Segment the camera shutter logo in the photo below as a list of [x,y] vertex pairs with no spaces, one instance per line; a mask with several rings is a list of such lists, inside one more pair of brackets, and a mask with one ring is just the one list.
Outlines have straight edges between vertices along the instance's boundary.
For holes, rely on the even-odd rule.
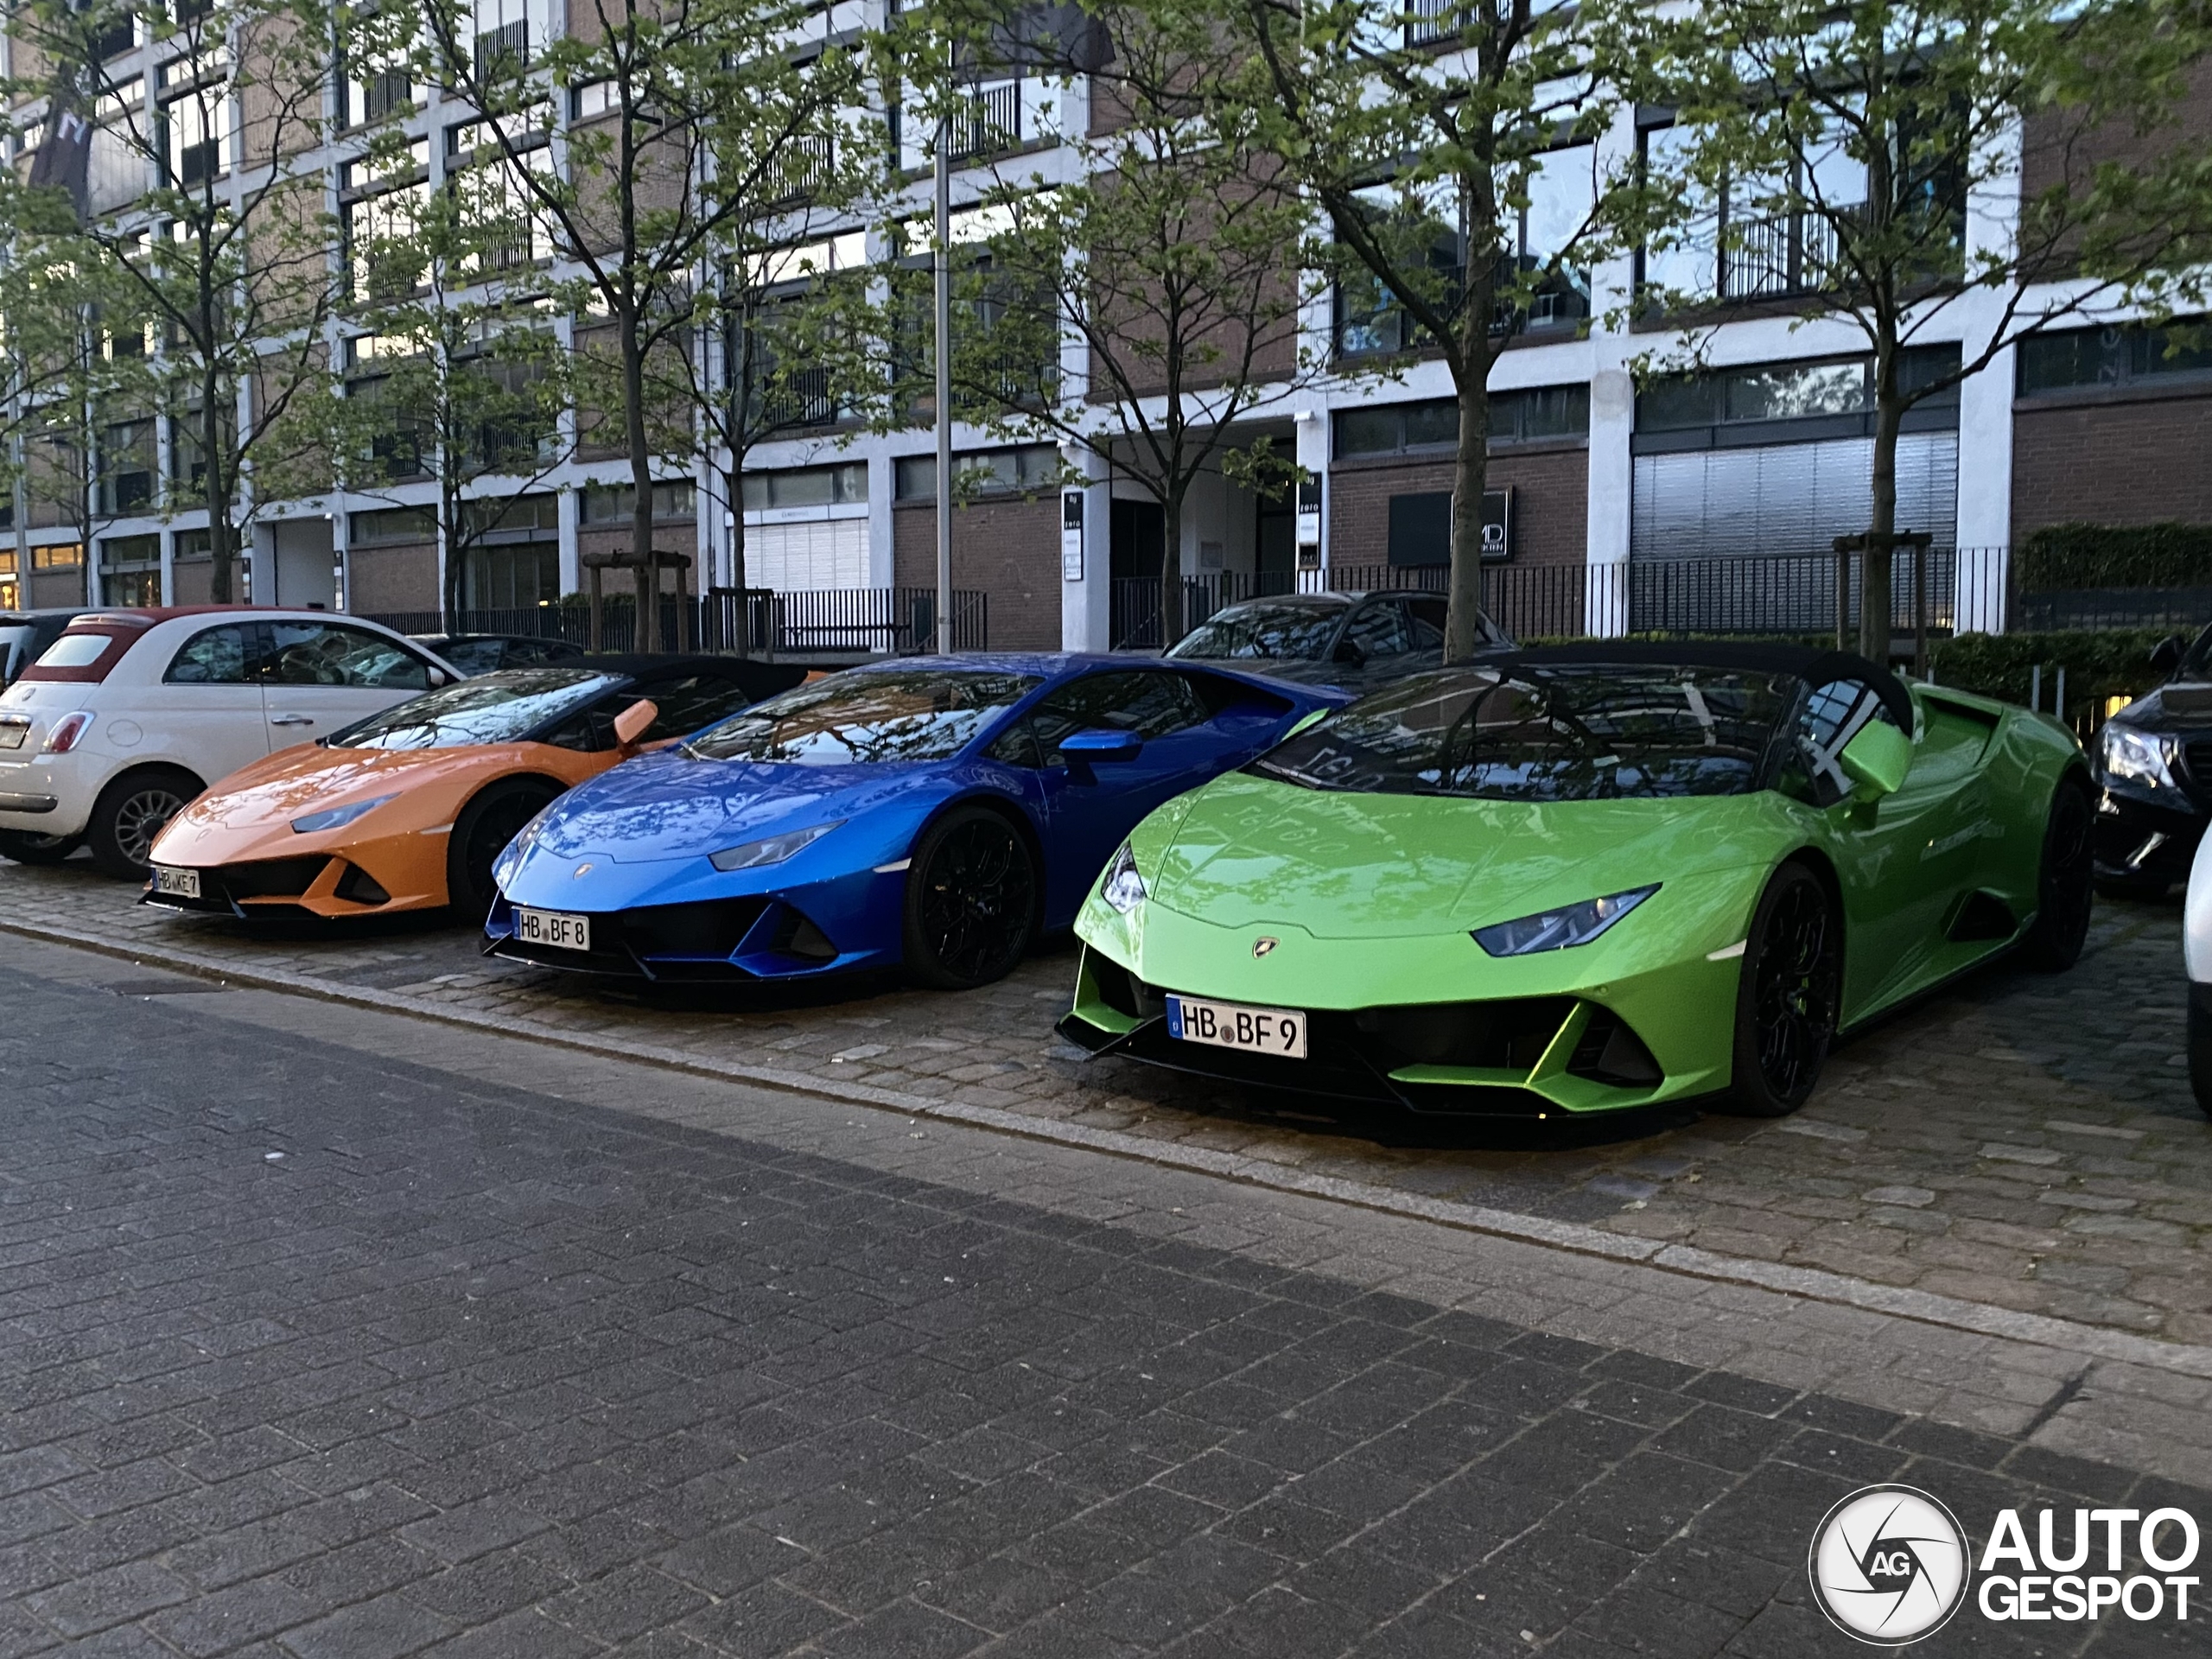
[[1967,1597],[1971,1562],[1963,1530],[1942,1502],[1914,1488],[1889,1484],[1864,1488],[1839,1502],[1816,1527],[1808,1554],[1808,1573],[1815,1599],[1830,1621],[1855,1639],[1874,1645],[1900,1647],[1921,1640],[1942,1628]]

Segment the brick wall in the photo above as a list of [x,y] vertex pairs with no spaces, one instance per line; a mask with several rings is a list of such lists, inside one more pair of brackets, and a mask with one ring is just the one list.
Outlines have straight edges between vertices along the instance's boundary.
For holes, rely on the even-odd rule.
[[[953,518],[952,575],[954,588],[988,592],[988,644],[995,650],[1058,650],[1061,641],[1059,496],[1055,493],[1028,500],[1017,499],[956,505]],[[935,584],[935,508],[925,502],[900,505],[893,512],[894,585],[933,588]]]
[[[346,608],[357,613],[385,613],[411,611],[434,611],[440,608],[435,543],[354,549],[348,555],[350,575]],[[180,589],[187,566],[177,566]]]
[[[1579,448],[1494,454],[1488,464],[1491,488],[1515,487],[1515,563],[1581,563],[1587,555],[1587,451]],[[1389,560],[1389,497],[1402,493],[1447,492],[1452,488],[1453,463],[1446,458],[1431,461],[1343,461],[1332,466],[1330,480],[1329,561],[1338,565],[1382,564]]]
[[2192,396],[2022,403],[2015,414],[2012,531],[2014,543],[2044,524],[2075,521],[2109,524],[2133,524],[2167,521],[2212,523],[2212,468],[2205,461],[2212,448],[2212,391]]
[[56,607],[83,604],[86,589],[85,571],[80,568],[71,568],[67,569],[30,572],[28,577],[28,596],[24,603],[30,607]]

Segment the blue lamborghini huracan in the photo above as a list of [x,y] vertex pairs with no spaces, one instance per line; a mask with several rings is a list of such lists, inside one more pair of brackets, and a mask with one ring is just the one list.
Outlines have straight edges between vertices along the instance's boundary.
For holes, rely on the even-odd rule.
[[893,662],[849,671],[793,689],[670,747],[632,760],[559,798],[510,843],[493,869],[499,893],[486,923],[489,951],[535,963],[667,982],[788,979],[901,965],[920,982],[954,989],[983,983],[1010,972],[1040,931],[1068,926],[1093,880],[1134,826],[1157,805],[1259,755],[1308,718],[1347,701],[1338,691],[1257,679],[1215,665],[1107,656],[995,653]]

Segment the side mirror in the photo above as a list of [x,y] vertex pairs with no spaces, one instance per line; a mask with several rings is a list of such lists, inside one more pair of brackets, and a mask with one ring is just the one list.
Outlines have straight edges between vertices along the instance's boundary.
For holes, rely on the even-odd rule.
[[1902,731],[1886,723],[1873,721],[1863,728],[1846,746],[1838,758],[1842,770],[1859,787],[1862,798],[1871,800],[1897,791],[1904,780],[1911,760],[1911,741]]
[[2171,674],[2180,665],[2185,648],[2185,642],[2180,635],[2171,635],[2162,640],[2150,653],[2149,664],[2161,673]]
[[439,689],[452,683],[452,679],[443,670],[435,667],[429,667],[426,671],[427,683],[429,689]]
[[1332,662],[1357,667],[1363,665],[1367,659],[1367,654],[1361,646],[1347,638],[1339,641],[1332,653]]
[[620,747],[626,751],[634,749],[644,734],[658,717],[658,705],[649,700],[639,700],[626,708],[614,718],[613,729]]
[[1133,730],[1094,728],[1078,730],[1062,739],[1057,747],[1059,753],[1071,760],[1096,762],[1129,761],[1140,755],[1143,742],[1141,734]]

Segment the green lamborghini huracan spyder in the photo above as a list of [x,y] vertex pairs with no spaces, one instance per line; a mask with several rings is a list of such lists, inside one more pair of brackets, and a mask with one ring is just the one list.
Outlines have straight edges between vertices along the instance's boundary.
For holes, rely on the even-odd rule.
[[1975,696],[1901,681],[1860,657],[1787,646],[1605,644],[1520,652],[1408,679],[1306,727],[1252,765],[1170,802],[1145,818],[1104,870],[1076,923],[1084,946],[1074,1004],[1058,1028],[1081,1047],[1249,1084],[1448,1112],[1554,1117],[1714,1096],[1740,1112],[1780,1116],[1808,1098],[1834,1037],[2008,950],[2046,971],[2069,968],[2081,951],[2091,906],[2091,785],[2077,741],[2055,721]]

